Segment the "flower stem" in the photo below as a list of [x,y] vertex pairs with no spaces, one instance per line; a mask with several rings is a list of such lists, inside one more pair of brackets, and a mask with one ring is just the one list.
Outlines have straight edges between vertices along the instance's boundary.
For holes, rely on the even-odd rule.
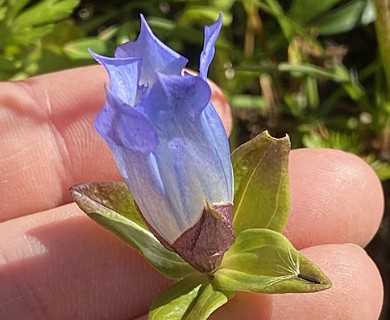
[[381,57],[383,66],[385,72],[387,87],[387,92],[388,94],[387,99],[390,99],[390,37],[390,0],[375,0],[375,4],[377,16],[375,23],[377,38]]

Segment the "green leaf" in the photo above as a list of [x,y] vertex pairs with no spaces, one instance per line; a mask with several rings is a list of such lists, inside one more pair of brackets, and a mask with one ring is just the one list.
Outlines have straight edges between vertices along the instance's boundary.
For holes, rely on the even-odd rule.
[[[187,25],[195,21],[196,22],[204,21],[208,22],[217,20],[220,13],[220,9],[215,7],[209,6],[198,6],[194,5],[190,6],[184,10],[177,24],[182,24]],[[223,17],[223,26],[230,25],[232,21],[232,16],[229,11],[225,11]]]
[[362,14],[361,20],[361,24],[364,25],[366,25],[375,21],[376,17],[376,9],[374,3],[374,1],[370,0],[368,0]]
[[309,103],[309,105],[313,108],[318,108],[319,104],[320,104],[320,99],[319,95],[318,88],[317,78],[313,76],[308,76],[306,79],[306,91]]
[[159,320],[163,319],[176,320],[201,320],[208,319],[211,313],[227,302],[232,295],[223,293],[215,289],[206,276],[203,275],[199,276],[187,277],[169,288],[156,298],[151,307],[148,317],[149,320]]
[[204,280],[202,276],[195,276],[186,278],[173,285],[159,295],[153,302],[148,315],[148,320],[173,319],[183,319],[183,317],[190,305],[196,298]]
[[318,266],[313,263],[297,251],[288,240],[286,237],[279,233],[268,229],[248,229],[238,234],[236,241],[233,245],[225,254],[224,258],[220,267],[214,275],[214,282],[219,290],[236,291],[244,291],[262,293],[314,292],[324,290],[331,287],[331,282]]
[[44,0],[46,1],[41,1],[29,8],[24,11],[14,20],[14,24],[19,28],[22,27],[39,25],[56,22],[69,16],[72,12],[75,7],[79,4],[79,0]]
[[[268,6],[271,14],[275,16],[276,20],[277,19],[285,37],[290,40],[292,39],[296,31],[297,24],[290,17],[286,16],[285,12],[283,8],[277,0],[266,0],[264,1]],[[263,1],[258,1],[259,5]]]
[[260,96],[250,95],[235,95],[230,97],[230,104],[235,108],[241,108],[256,109],[263,114],[265,114],[266,106],[265,100],[264,98]]
[[197,273],[194,269],[180,257],[175,253],[165,248],[146,227],[136,208],[132,197],[126,186],[123,182],[96,182],[98,183],[80,184],[71,187],[70,192],[73,198],[78,205],[89,217],[102,226],[111,231],[142,254],[155,268],[168,277],[173,278],[181,278],[192,273]]
[[363,147],[359,133],[355,131],[345,133],[322,128],[322,130],[326,134],[321,134],[318,132],[313,131],[303,135],[302,142],[305,147],[312,148],[328,148],[341,150],[356,154],[362,153]]
[[223,11],[227,11],[231,10],[232,7],[236,1],[236,0],[211,0],[212,6],[213,6],[219,10]]
[[265,131],[235,150],[232,154],[232,160],[234,173],[235,189],[235,201],[233,221],[233,226],[234,230],[237,234],[241,231],[250,228],[266,228],[281,232],[284,228],[290,211],[290,197],[288,171],[288,159],[290,148],[290,142],[288,136],[278,139],[271,137],[267,131]]
[[12,21],[17,14],[30,2],[32,1],[30,0],[8,0],[7,3],[7,19],[8,21]]
[[282,62],[278,66],[278,71],[285,72],[295,73],[299,73],[314,77],[321,77],[328,78],[334,81],[339,82],[345,82],[350,80],[348,74],[337,72],[335,72],[339,70],[328,70],[308,63],[294,64]]
[[232,293],[224,293],[218,290],[217,291],[213,285],[211,283],[202,286],[200,293],[198,295],[194,305],[192,305],[190,309],[185,316],[185,320],[201,320],[206,319],[216,310],[227,302],[233,295]]
[[388,162],[383,161],[379,160],[376,160],[374,155],[369,155],[371,156],[368,156],[364,159],[371,167],[382,181],[389,180],[390,180],[390,163]]
[[88,59],[92,60],[93,59],[91,55],[88,50],[89,48],[96,53],[103,55],[103,54],[107,54],[108,48],[108,43],[98,38],[82,38],[84,39],[79,39],[70,42],[65,45],[63,49],[66,56],[73,60],[77,60]]
[[[320,14],[326,11],[331,8],[341,0],[324,0],[320,1],[306,0],[294,0],[291,5],[289,11],[290,16],[298,21],[302,22],[306,22],[316,17]],[[307,9],[310,8],[310,10]]]
[[5,18],[7,14],[7,7],[4,6],[4,0],[0,0],[0,22],[4,22],[2,21],[6,19]]
[[52,24],[49,24],[45,25],[33,28],[23,28],[16,31],[11,34],[10,36],[14,42],[20,44],[24,45],[33,44],[39,39],[51,33],[54,29],[54,25]]
[[351,1],[331,11],[325,16],[317,21],[313,26],[323,35],[330,35],[337,34],[350,31],[361,24],[363,13],[366,8],[366,0],[354,0],[356,1]]

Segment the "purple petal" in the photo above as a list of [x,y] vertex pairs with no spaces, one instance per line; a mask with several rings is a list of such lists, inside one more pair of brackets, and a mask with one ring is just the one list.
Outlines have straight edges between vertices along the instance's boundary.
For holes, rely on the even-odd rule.
[[145,113],[148,113],[151,118],[155,118],[159,122],[158,117],[170,117],[172,121],[178,120],[178,125],[184,121],[184,118],[199,116],[210,100],[211,94],[210,88],[206,81],[205,81],[199,77],[188,74],[184,76],[170,76],[159,73],[157,76],[157,81],[146,100],[144,101],[145,109]]
[[205,32],[204,45],[203,50],[200,57],[200,74],[203,79],[207,79],[207,75],[210,64],[214,56],[215,52],[215,43],[217,39],[222,26],[222,21],[223,17],[220,13],[218,20],[213,24],[209,26],[205,27]]
[[132,106],[135,104],[137,97],[138,84],[140,76],[140,69],[141,59],[137,58],[111,58],[102,56],[90,51],[90,52],[95,59],[97,61],[105,67],[109,74],[110,80],[110,90],[124,103]]
[[107,88],[107,100],[103,109],[98,115],[95,121],[95,127],[98,132],[107,142],[113,151],[118,147],[123,147],[142,154],[148,154],[152,152],[159,143],[153,124],[141,113],[137,109],[123,103]]
[[217,112],[210,102],[202,113],[202,118],[201,122],[205,137],[207,139],[207,143],[212,146],[213,157],[214,161],[218,162],[217,166],[219,167],[220,175],[220,182],[227,190],[227,198],[229,201],[233,201],[233,196],[234,184],[233,173],[230,155],[230,150],[228,138],[222,122]]
[[152,32],[143,16],[141,14],[141,30],[139,36],[135,42],[128,42],[118,47],[115,53],[115,58],[132,57],[137,57],[142,59],[143,66],[142,64],[141,84],[152,85],[156,79],[156,72],[160,73],[180,75],[181,71],[187,64],[188,60],[167,46],[158,39],[155,36]]

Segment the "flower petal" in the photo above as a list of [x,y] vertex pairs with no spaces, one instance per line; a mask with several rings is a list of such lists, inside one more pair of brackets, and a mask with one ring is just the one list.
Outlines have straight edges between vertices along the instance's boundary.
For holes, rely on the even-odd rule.
[[138,57],[142,59],[142,73],[140,83],[150,86],[155,82],[156,78],[155,72],[180,75],[181,71],[187,64],[188,60],[161,42],[152,32],[142,14],[141,17],[141,28],[139,36],[135,42],[128,42],[118,47],[115,53],[115,58]]
[[112,92],[115,92],[115,95],[124,103],[132,106],[135,104],[137,97],[137,91],[139,88],[138,84],[140,76],[140,70],[141,58],[111,58],[102,56],[90,51],[95,60],[104,66],[108,72],[110,77],[110,87]]
[[212,150],[215,154],[213,155],[214,161],[218,161],[218,166],[221,173],[220,179],[220,184],[224,184],[227,191],[227,196],[225,201],[229,201],[233,202],[233,195],[234,185],[233,172],[230,155],[230,148],[228,138],[222,122],[218,114],[213,106],[210,102],[202,113],[201,117],[202,117],[201,121],[204,132],[205,138],[208,142],[208,144],[213,146]]
[[147,215],[144,215],[147,224],[153,227],[157,227],[156,232],[165,240],[170,244],[174,241],[168,237],[166,240],[165,235],[176,235],[181,233],[180,228],[174,215],[169,214],[175,211],[166,195],[165,187],[161,179],[159,170],[153,152],[147,155],[140,153],[121,147],[117,147],[114,152],[114,156],[121,173],[128,187],[132,194],[141,213],[147,212]]
[[[208,104],[210,96],[210,90],[206,82],[201,78],[190,75],[184,76],[167,76],[159,74],[158,79],[152,90],[145,100],[141,102],[139,108],[144,110],[146,116],[154,125],[159,142],[154,152],[157,170],[163,183],[164,194],[170,204],[172,220],[168,224],[177,224],[177,231],[173,234],[169,233],[165,223],[161,223],[161,211],[148,210],[148,200],[138,203],[142,213],[151,226],[170,244],[183,232],[194,225],[200,218],[206,204],[206,200],[212,203],[217,203],[225,201],[232,201],[232,177],[229,147],[225,131],[220,119],[211,104]],[[133,192],[132,181],[128,181],[129,187]],[[225,159],[219,159],[223,155]]]
[[162,121],[161,117],[176,118],[170,120],[176,120],[180,123],[184,119],[188,119],[185,121],[193,121],[194,118],[199,116],[210,100],[211,94],[211,90],[207,82],[200,78],[186,73],[185,76],[178,75],[176,76],[157,73],[157,80],[147,99],[143,104],[145,105],[145,113],[156,121]]
[[117,147],[123,147],[142,154],[148,154],[152,152],[159,143],[154,127],[146,117],[140,112],[137,109],[123,103],[113,94],[109,88],[106,88],[107,96],[107,100],[103,109],[98,115],[95,121],[95,127],[98,132],[106,141],[110,146],[115,154]]
[[215,52],[215,43],[217,39],[222,26],[222,21],[223,17],[220,13],[218,20],[213,24],[209,26],[205,27],[205,32],[204,45],[203,50],[200,57],[200,66],[199,68],[201,77],[204,79],[207,79],[207,73],[211,62],[214,56]]

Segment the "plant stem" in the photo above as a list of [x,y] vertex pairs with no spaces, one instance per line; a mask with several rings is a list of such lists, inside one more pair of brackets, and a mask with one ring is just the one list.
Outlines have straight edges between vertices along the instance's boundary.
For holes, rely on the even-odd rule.
[[375,0],[375,4],[377,15],[375,23],[377,38],[381,57],[383,66],[385,72],[387,87],[387,99],[390,99],[390,0]]

